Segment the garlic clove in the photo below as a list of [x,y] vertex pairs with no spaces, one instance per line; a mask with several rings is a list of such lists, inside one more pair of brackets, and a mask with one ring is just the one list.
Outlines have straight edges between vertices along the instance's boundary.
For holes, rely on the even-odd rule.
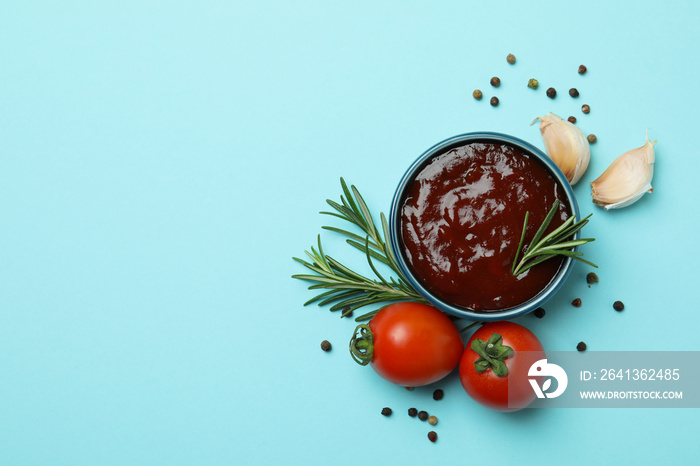
[[562,171],[571,185],[576,184],[587,169],[590,159],[590,146],[586,137],[578,127],[554,114],[550,113],[545,116],[535,118],[530,125],[540,120],[540,130],[547,154]]
[[651,184],[655,159],[654,147],[657,141],[650,141],[647,134],[645,144],[638,148],[628,151],[617,157],[607,169],[595,180],[591,184],[593,203],[603,207],[607,210],[625,207],[639,200],[645,193],[654,191]]

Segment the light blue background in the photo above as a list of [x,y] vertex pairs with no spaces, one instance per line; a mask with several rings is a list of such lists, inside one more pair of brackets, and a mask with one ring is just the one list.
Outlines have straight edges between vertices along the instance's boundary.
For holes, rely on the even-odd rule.
[[[488,461],[500,464],[687,463],[700,457],[697,410],[531,410],[507,416],[479,407],[463,393],[456,377],[412,392],[391,385],[351,360],[345,348],[355,324],[323,309],[301,307],[312,294],[289,276],[302,270],[291,260],[313,244],[321,226],[333,220],[319,216],[326,198],[338,199],[340,175],[357,185],[376,214],[388,210],[394,187],[412,160],[434,143],[459,133],[480,130],[507,132],[544,147],[532,118],[550,112],[578,116],[581,129],[598,135],[589,170],[576,188],[583,215],[595,212],[587,232],[598,239],[584,250],[599,266],[600,284],[586,287],[586,266],[577,266],[565,287],[548,305],[545,319],[520,318],[552,350],[571,350],[582,339],[594,350],[698,350],[697,245],[698,109],[698,2],[547,2],[519,2],[328,2],[163,2],[2,2],[0,13],[0,464],[351,464],[364,459],[375,464],[465,464]],[[658,142],[654,192],[626,210],[606,212],[591,205],[589,185],[619,153],[643,145],[646,130]],[[329,254],[360,267],[363,257],[328,232],[322,236]],[[438,415],[438,443],[427,441],[428,426],[404,414],[411,405]],[[436,403],[430,396],[436,386],[445,389],[445,399]],[[531,76],[541,81],[538,92],[524,87]],[[335,344],[331,354],[318,349],[323,338]],[[504,84],[494,92],[487,82],[496,74]],[[544,97],[549,85],[560,91],[556,101]],[[622,314],[610,308],[617,298],[627,304]],[[396,410],[390,419],[378,415],[384,405]],[[475,87],[486,93],[481,103],[471,99]],[[582,96],[573,101],[566,92],[575,85]],[[504,62],[509,51],[518,57],[515,67]],[[487,103],[493,93],[502,100],[497,109]],[[589,67],[586,77],[575,73],[581,62]],[[568,304],[578,296],[584,301],[579,310]],[[580,114],[581,103],[591,104],[590,115]]]

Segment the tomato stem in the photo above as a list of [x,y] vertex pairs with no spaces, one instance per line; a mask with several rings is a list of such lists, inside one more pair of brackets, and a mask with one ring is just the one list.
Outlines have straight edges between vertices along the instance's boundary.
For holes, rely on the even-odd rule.
[[354,360],[360,365],[365,366],[371,362],[373,355],[373,346],[374,336],[370,328],[367,324],[359,324],[356,328],[350,341],[349,347],[350,353]]
[[471,346],[471,350],[475,351],[480,357],[474,364],[476,371],[479,373],[483,372],[490,368],[497,377],[504,377],[508,374],[508,370],[505,359],[514,355],[514,350],[510,347],[506,346],[502,344],[502,336],[497,333],[493,333],[490,337],[488,341],[477,339],[473,340]]

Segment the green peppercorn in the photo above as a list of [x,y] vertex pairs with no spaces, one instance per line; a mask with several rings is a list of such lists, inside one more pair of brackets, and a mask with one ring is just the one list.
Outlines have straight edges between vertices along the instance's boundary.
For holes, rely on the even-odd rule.
[[508,54],[507,57],[507,62],[510,64],[514,64],[516,61],[516,57],[512,54]]
[[538,80],[533,78],[530,78],[528,82],[528,87],[533,89],[537,89],[539,85]]
[[575,88],[571,88],[569,91],[569,95],[574,98],[580,97],[579,96],[579,91]]
[[556,90],[552,87],[551,87],[547,89],[546,94],[549,98],[553,98],[552,99],[556,97]]
[[494,87],[499,87],[501,83],[500,78],[496,77],[492,77],[490,81],[490,84]]
[[584,114],[588,114],[590,111],[590,106],[588,104],[584,104],[582,107],[582,111]]
[[495,96],[491,98],[490,101],[491,106],[495,107],[499,105],[499,99]]
[[477,89],[473,91],[473,95],[474,99],[479,100],[481,100],[483,96],[482,91],[478,89]]
[[593,144],[597,142],[597,136],[594,134],[589,134],[587,137],[588,142],[591,144]]

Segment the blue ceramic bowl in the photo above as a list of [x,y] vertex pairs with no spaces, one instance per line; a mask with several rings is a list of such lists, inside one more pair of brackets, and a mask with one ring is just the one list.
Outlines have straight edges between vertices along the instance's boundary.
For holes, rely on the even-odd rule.
[[[399,183],[392,201],[389,222],[390,244],[400,268],[410,285],[434,306],[443,311],[465,319],[484,321],[493,321],[511,319],[528,313],[540,307],[559,290],[572,270],[574,263],[573,258],[566,258],[556,274],[545,288],[533,298],[517,306],[493,311],[477,311],[454,305],[435,296],[419,282],[407,263],[400,238],[400,223],[401,211],[405,197],[405,192],[415,178],[432,158],[458,146],[473,142],[481,142],[504,143],[517,147],[540,162],[563,188],[570,208],[577,219],[581,219],[579,208],[571,186],[563,173],[545,153],[529,143],[509,135],[489,132],[475,132],[455,136],[438,143],[423,153],[408,169]],[[574,238],[579,239],[581,233],[577,232]]]

